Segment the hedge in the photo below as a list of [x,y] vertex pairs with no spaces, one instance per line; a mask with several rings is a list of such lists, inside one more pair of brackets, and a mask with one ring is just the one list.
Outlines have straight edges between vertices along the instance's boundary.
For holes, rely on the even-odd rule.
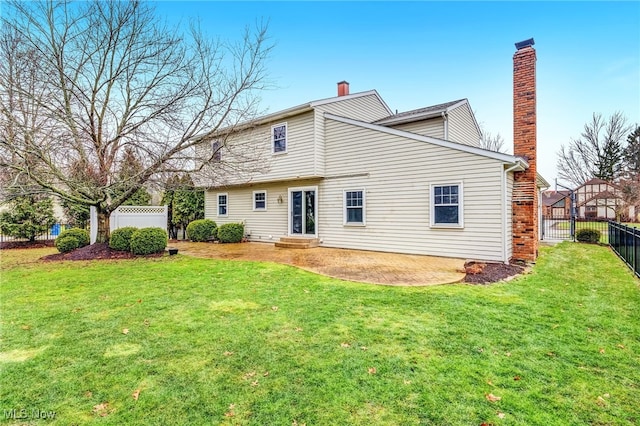
[[236,243],[241,242],[244,236],[244,225],[236,223],[229,223],[221,225],[218,229],[218,238],[221,243]]
[[65,253],[69,252],[78,248],[78,240],[72,236],[66,236],[61,238],[60,237],[56,238],[55,243],[57,250],[61,253]]
[[[61,232],[55,241],[56,249],[57,247],[60,252],[64,252],[59,248],[59,240],[70,238],[75,239],[77,242],[77,246],[66,251],[70,251],[76,248],[83,247],[89,245],[90,239],[89,232],[83,229],[77,228],[71,228]],[[60,245],[66,248],[70,246],[68,242],[64,242]]]
[[156,227],[150,227],[138,229],[131,235],[130,242],[131,253],[138,255],[144,255],[161,252],[166,248],[168,241],[168,237],[166,232],[164,229]]
[[581,242],[592,243],[599,243],[601,236],[600,230],[590,229],[581,229],[576,233],[576,237],[577,241]]
[[216,237],[218,228],[216,223],[209,219],[199,219],[191,222],[187,227],[187,234],[189,239],[194,242],[204,242]]
[[115,230],[111,233],[109,243],[109,247],[114,250],[121,251],[130,251],[131,249],[130,242],[132,234],[139,229],[135,227],[123,227]]

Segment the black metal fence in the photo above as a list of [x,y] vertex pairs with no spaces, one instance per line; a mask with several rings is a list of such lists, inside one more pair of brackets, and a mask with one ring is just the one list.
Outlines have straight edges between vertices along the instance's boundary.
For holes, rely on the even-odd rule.
[[[44,233],[41,234],[36,237],[36,241],[42,241],[55,240],[62,230],[67,229],[73,226],[66,224],[56,223]],[[25,238],[18,238],[8,235],[4,235],[0,230],[0,243],[8,242],[29,241],[29,239]]]
[[608,240],[609,244],[614,251],[634,272],[640,278],[640,229],[628,226],[615,222],[609,222],[608,235]]
[[565,240],[576,241],[576,236],[579,231],[583,229],[599,230],[601,237],[600,242],[605,244],[608,243],[608,225],[609,221],[606,219],[587,219],[573,218],[569,216],[542,216],[541,237],[542,240]]

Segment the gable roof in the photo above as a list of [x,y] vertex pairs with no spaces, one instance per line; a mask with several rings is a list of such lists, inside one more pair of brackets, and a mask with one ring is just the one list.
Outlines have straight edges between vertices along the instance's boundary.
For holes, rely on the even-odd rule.
[[428,136],[425,136],[373,123],[369,123],[335,115],[330,113],[324,112],[324,118],[376,131],[432,144],[439,146],[486,157],[498,160],[507,163],[521,166],[521,170],[527,169],[529,165],[524,158],[467,145]]
[[553,189],[548,191],[543,191],[542,196],[542,201],[543,205],[548,206],[552,205],[564,198],[570,196],[570,191],[566,190],[554,191]]
[[394,114],[373,122],[376,124],[386,125],[406,123],[436,117],[441,115],[468,102],[466,98],[439,104]]
[[243,122],[236,125],[226,127],[195,136],[194,139],[204,140],[208,137],[214,134],[222,134],[237,131],[251,126],[258,125],[279,120],[306,112],[311,111],[316,107],[327,104],[374,95],[386,110],[391,114],[392,112],[386,103],[381,97],[378,92],[375,90],[364,91],[342,96],[337,96],[313,101],[298,105],[293,107],[278,111]]

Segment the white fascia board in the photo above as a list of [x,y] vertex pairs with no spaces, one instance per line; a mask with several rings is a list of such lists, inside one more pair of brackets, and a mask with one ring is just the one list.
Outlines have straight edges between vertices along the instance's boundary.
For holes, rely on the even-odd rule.
[[456,150],[494,159],[510,164],[521,164],[524,168],[528,168],[528,164],[523,158],[507,154],[487,150],[480,148],[457,143],[431,137],[416,134],[380,125],[368,123],[328,113],[324,113],[324,118],[376,131],[428,143]]
[[537,181],[536,179],[537,187],[540,188],[546,189],[552,186],[549,183],[541,174],[537,173]]

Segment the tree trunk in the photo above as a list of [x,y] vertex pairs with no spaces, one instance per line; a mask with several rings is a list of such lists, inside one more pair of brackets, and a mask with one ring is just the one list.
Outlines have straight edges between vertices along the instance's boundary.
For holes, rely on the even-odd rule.
[[97,214],[97,218],[98,226],[96,243],[108,243],[110,236],[110,214],[102,211],[98,208]]

